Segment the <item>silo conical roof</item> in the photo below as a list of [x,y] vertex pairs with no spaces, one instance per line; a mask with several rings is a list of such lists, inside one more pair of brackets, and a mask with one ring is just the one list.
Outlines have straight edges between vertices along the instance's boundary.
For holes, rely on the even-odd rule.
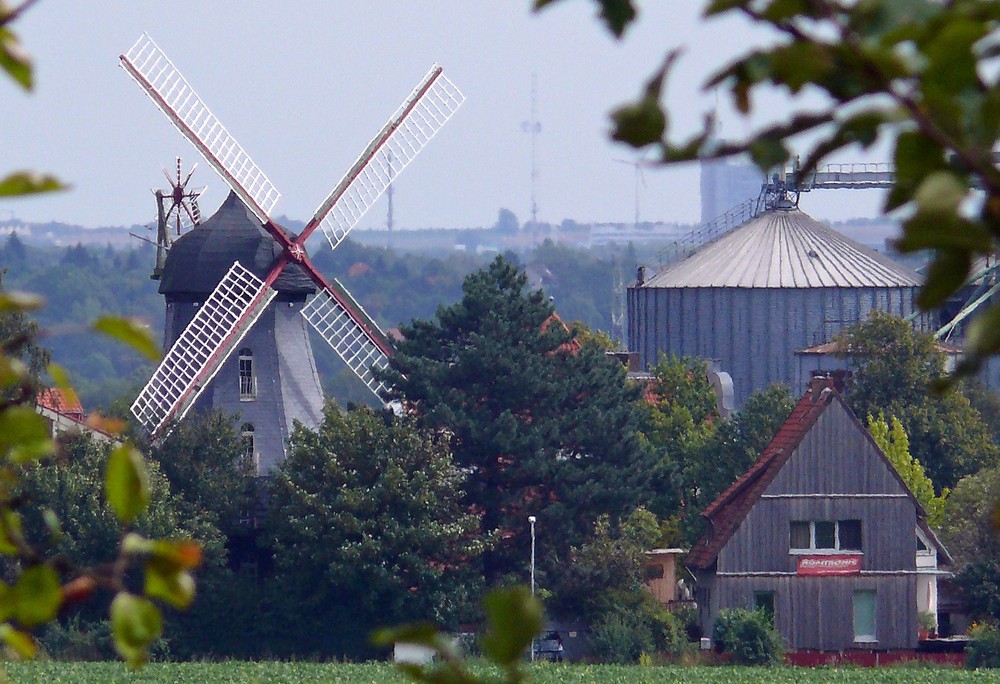
[[[262,279],[267,276],[282,251],[280,244],[265,230],[261,222],[248,210],[234,193],[230,193],[218,210],[209,218],[176,240],[171,247],[166,260],[160,282],[159,293],[166,295],[206,295],[212,292],[230,267],[236,261]],[[306,296],[315,292],[315,285],[299,266],[293,263],[288,265],[272,286],[279,292]]]
[[669,265],[644,283],[644,287],[677,288],[819,288],[916,287],[923,283],[918,273],[867,247],[849,239],[798,210],[773,210],[760,215],[701,247],[684,259]]

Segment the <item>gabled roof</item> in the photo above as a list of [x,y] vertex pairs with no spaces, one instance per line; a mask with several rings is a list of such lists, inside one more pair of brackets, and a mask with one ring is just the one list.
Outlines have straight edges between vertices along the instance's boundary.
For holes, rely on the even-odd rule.
[[778,474],[822,413],[834,402],[839,402],[857,427],[866,437],[916,507],[918,524],[934,543],[944,564],[952,562],[950,555],[925,522],[925,512],[905,483],[874,441],[867,429],[862,426],[836,389],[834,379],[817,377],[752,466],[703,511],[702,515],[710,524],[708,530],[693,547],[685,562],[688,567],[705,570],[712,565],[719,553]]
[[75,393],[65,391],[59,388],[43,388],[37,393],[36,400],[37,405],[76,420],[82,420],[84,413],[83,408]]
[[700,247],[688,257],[669,265],[642,285],[646,288],[752,288],[917,287],[923,282],[919,274],[868,247],[848,238],[797,210],[772,210],[758,216]]

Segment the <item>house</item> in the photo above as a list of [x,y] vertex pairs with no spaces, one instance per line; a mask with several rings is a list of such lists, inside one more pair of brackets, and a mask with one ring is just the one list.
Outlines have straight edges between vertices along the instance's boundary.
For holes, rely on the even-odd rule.
[[111,442],[118,443],[118,438],[113,434],[102,428],[99,422],[89,423],[83,408],[75,393],[57,388],[43,388],[36,395],[36,411],[48,421],[51,437],[56,438],[66,433],[80,432],[90,434],[99,442]]
[[645,587],[656,600],[668,606],[673,606],[680,600],[685,600],[689,598],[680,591],[685,585],[678,586],[678,559],[688,551],[678,548],[658,548],[646,552],[645,577]]
[[704,632],[710,635],[717,613],[724,608],[762,608],[770,613],[789,651],[880,651],[917,648],[919,613],[936,613],[939,567],[952,563],[948,553],[925,522],[925,512],[838,392],[833,378],[816,378],[756,462],[703,512],[707,530],[688,555],[685,563],[697,579],[695,595]]

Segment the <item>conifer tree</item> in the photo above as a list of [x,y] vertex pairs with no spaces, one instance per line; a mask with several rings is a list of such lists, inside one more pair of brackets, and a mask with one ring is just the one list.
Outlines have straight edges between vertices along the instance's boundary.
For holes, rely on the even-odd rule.
[[410,405],[424,425],[452,433],[456,463],[469,472],[467,505],[482,513],[482,532],[500,534],[499,546],[484,556],[484,571],[491,582],[512,571],[527,576],[528,515],[537,517],[539,540],[546,552],[539,555],[539,568],[554,568],[573,544],[580,545],[598,516],[606,513],[614,523],[648,498],[650,459],[639,440],[638,389],[627,384],[624,369],[595,345],[580,345],[557,317],[542,290],[528,291],[525,273],[500,256],[487,267],[465,278],[462,301],[439,309],[433,321],[416,320],[401,329],[405,339],[397,346],[389,376],[394,396]]

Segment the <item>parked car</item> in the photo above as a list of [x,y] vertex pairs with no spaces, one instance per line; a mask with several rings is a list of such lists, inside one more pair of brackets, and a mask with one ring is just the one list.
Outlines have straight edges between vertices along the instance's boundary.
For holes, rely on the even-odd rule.
[[562,641],[557,631],[547,631],[534,641],[534,651],[536,660],[545,660],[553,662],[563,662],[564,649]]

